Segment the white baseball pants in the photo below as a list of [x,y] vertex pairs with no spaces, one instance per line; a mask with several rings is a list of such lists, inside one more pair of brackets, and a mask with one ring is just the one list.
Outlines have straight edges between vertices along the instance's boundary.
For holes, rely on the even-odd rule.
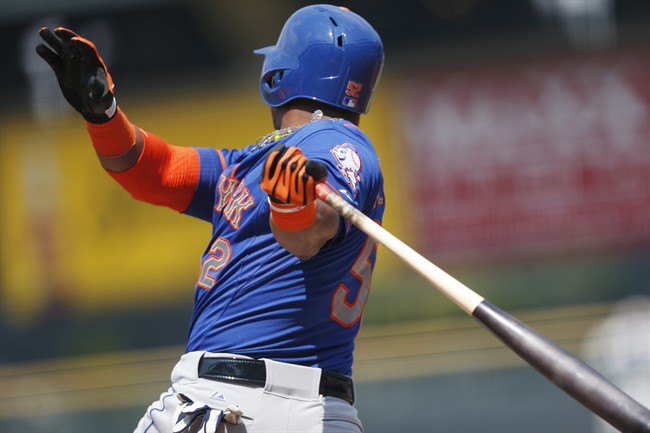
[[[342,399],[320,395],[318,386],[320,375],[319,369],[265,360],[267,373],[264,387],[230,382],[198,378],[198,365],[202,357],[228,357],[247,358],[230,354],[216,354],[204,352],[192,352],[183,355],[174,368],[171,376],[172,384],[168,391],[161,394],[160,399],[150,405],[133,433],[171,433],[175,427],[179,430],[178,417],[180,409],[186,411],[188,404],[183,404],[176,394],[190,400],[194,407],[208,407],[217,413],[228,412],[235,404],[241,411],[237,424],[232,424],[234,415],[218,421],[217,433],[361,433],[363,429],[355,407]],[[198,431],[196,423],[182,433]],[[202,429],[209,431],[210,427],[203,424]]]

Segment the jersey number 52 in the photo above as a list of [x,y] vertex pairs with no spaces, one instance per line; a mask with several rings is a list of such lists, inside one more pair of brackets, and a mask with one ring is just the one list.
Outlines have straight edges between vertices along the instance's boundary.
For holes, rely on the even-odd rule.
[[[350,302],[346,299],[351,290],[342,283],[336,289],[332,297],[330,317],[344,327],[350,327],[360,320],[370,291],[372,267],[371,255],[378,245],[368,237],[361,252],[350,271],[361,283],[354,301]],[[216,238],[210,249],[210,254],[203,260],[197,286],[210,291],[216,282],[215,274],[229,262],[232,252],[231,246],[228,241],[222,238]]]

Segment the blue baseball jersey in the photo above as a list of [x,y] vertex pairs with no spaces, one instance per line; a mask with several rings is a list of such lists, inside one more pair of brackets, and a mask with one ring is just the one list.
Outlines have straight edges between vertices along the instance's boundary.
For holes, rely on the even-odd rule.
[[[268,196],[260,187],[259,182],[266,156],[278,141],[264,145],[252,145],[242,149],[220,150],[199,147],[200,177],[195,196],[185,213],[213,223],[212,238],[203,255],[195,293],[195,299],[186,351],[204,351],[238,354],[315,367],[348,375],[352,373],[354,341],[359,329],[363,311],[370,289],[377,248],[373,240],[341,217],[338,232],[315,256],[307,260],[300,260],[277,243],[270,229]],[[370,141],[360,129],[344,120],[321,120],[306,124],[281,140],[286,146],[298,146],[308,158],[323,162],[328,168],[327,185],[372,219],[381,224],[384,207],[383,181],[378,158]]]

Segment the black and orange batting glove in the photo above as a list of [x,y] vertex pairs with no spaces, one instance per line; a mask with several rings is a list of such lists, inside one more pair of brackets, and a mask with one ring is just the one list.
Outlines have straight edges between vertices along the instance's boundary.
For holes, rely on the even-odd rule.
[[286,231],[300,231],[312,226],[316,220],[316,184],[324,181],[327,175],[327,169],[323,163],[316,161],[310,160],[302,154],[301,150],[293,146],[289,147],[279,144],[270,151],[266,158],[262,175],[260,181],[261,188],[269,195],[271,218],[277,227]]
[[94,44],[90,41],[65,28],[60,27],[52,31],[47,28],[41,28],[38,33],[47,44],[40,44],[36,47],[36,51],[50,66],[56,75],[60,87],[65,98],[71,106],[81,113],[88,122],[98,124],[105,123],[115,115],[117,108],[113,92],[114,84],[108,71]]

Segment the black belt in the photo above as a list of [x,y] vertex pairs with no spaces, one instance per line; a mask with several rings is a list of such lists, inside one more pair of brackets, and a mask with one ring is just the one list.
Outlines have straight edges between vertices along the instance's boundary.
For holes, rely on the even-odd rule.
[[[237,358],[209,358],[203,357],[199,363],[198,374],[200,378],[224,381],[247,383],[264,386],[266,382],[266,372],[264,360]],[[354,405],[354,389],[353,382],[351,378],[341,374],[327,371],[322,371],[320,380],[319,393],[324,396],[330,396],[340,398]]]

